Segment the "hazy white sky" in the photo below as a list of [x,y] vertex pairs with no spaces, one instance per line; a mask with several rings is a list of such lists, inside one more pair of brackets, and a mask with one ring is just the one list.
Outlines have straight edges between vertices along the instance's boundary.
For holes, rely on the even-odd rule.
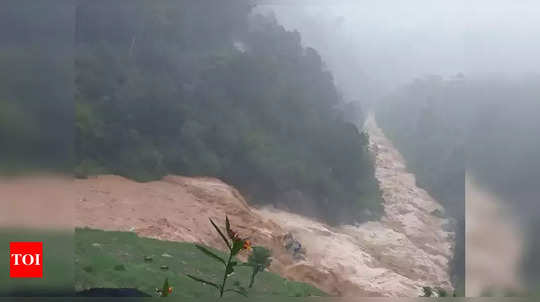
[[507,73],[540,72],[540,1],[519,0],[513,1],[462,1],[412,0],[408,1],[388,0],[366,1],[322,0],[295,2],[280,0],[267,7],[274,11],[280,22],[288,28],[300,31],[305,45],[314,47],[319,51],[334,73],[337,82],[352,95],[360,77],[370,87],[358,87],[364,90],[372,90],[375,95],[395,85],[426,74],[438,74],[450,76],[460,72],[467,74],[502,72]]

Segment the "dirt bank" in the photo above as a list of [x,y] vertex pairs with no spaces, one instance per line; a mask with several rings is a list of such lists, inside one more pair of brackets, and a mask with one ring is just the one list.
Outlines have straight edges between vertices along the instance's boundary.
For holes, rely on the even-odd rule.
[[284,232],[272,221],[263,222],[261,217],[250,209],[246,202],[237,190],[221,181],[213,178],[193,178],[177,176],[167,176],[161,180],[145,183],[138,183],[119,176],[105,175],[94,178],[74,181],[80,198],[76,208],[77,225],[109,230],[133,231],[142,236],[174,241],[196,242],[223,249],[223,243],[209,224],[209,217],[223,225],[225,215],[229,216],[233,225],[242,235],[250,238],[256,243],[270,245],[276,234]]

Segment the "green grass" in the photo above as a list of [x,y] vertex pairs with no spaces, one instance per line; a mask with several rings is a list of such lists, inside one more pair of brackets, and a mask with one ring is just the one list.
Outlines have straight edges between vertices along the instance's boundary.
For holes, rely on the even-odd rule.
[[[76,229],[75,236],[76,257],[75,268],[76,291],[98,287],[119,288],[123,287],[134,288],[153,296],[155,287],[161,287],[165,278],[169,278],[169,283],[174,289],[174,296],[192,299],[208,299],[217,297],[217,292],[209,286],[203,285],[188,278],[184,274],[191,274],[208,280],[218,281],[222,278],[223,265],[204,255],[190,243],[163,241],[139,237],[134,233],[85,229]],[[258,274],[254,287],[248,291],[249,297],[292,297],[327,296],[323,292],[307,284],[289,281],[275,274],[268,272]],[[228,284],[233,285],[237,280],[245,287],[249,281],[250,267],[238,267],[235,272],[228,280]],[[247,299],[230,292],[228,296],[240,299]],[[144,256],[153,256],[152,262],[145,262]],[[168,270],[161,270],[162,265],[168,266]],[[221,252],[211,249],[219,255],[225,256]]]

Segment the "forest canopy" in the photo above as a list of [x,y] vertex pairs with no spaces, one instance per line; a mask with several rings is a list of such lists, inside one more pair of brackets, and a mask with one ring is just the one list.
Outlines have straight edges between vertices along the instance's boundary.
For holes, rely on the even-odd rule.
[[[368,139],[342,110],[345,105],[334,84],[332,76],[315,49],[302,47],[300,33],[286,30],[271,16],[253,14],[245,1],[163,1],[159,2],[133,1],[128,5],[123,1],[80,1],[77,10],[75,75],[76,93],[76,174],[81,177],[98,173],[114,173],[141,181],[157,179],[168,173],[195,176],[216,176],[238,187],[253,203],[278,205],[294,211],[326,219],[331,222],[342,222],[373,218],[380,212],[379,195],[372,160],[367,149]],[[206,18],[200,18],[201,11],[205,12]],[[359,113],[355,122],[361,124]]]

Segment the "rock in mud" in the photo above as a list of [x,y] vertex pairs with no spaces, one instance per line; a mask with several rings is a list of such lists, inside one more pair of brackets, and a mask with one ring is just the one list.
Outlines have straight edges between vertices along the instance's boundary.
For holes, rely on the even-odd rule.
[[284,236],[283,240],[285,249],[290,253],[295,261],[298,261],[305,260],[306,251],[305,250],[301,243],[289,232]]

